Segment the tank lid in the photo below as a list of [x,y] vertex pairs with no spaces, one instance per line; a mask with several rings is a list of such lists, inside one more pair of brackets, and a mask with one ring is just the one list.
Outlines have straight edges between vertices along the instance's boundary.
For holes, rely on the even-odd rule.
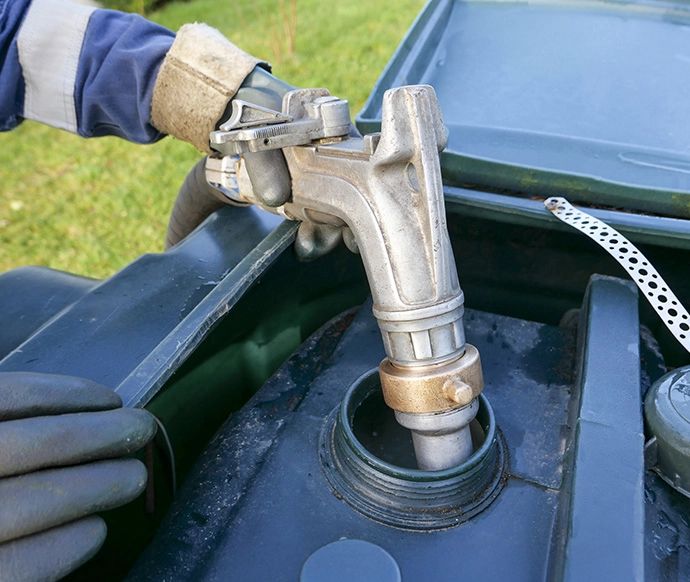
[[690,120],[687,30],[690,23],[690,7],[684,2],[544,0],[539,2],[431,0],[396,52],[356,121],[362,133],[379,130],[382,94],[387,88],[423,82],[435,88],[449,132],[448,146],[442,157],[444,184],[455,186],[471,185],[494,192],[507,190],[527,198],[560,195],[584,202],[689,219],[690,163],[686,141]]

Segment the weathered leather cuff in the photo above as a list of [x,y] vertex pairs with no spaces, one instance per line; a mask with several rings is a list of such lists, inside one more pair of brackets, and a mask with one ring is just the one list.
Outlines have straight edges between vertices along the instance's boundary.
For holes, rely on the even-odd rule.
[[224,112],[229,101],[235,94],[244,80],[257,65],[269,65],[244,52],[229,41],[217,30],[204,24],[197,23],[183,25],[163,62],[154,87],[151,109],[151,122],[158,130],[190,143],[202,151],[210,153],[209,135]]

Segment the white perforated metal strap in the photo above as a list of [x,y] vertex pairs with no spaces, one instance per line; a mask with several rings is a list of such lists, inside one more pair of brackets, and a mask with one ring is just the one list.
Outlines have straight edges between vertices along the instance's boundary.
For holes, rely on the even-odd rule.
[[59,0],[33,0],[21,28],[17,39],[18,55],[25,83],[24,117],[76,133],[77,123],[74,94],[79,58],[89,19],[95,8]]
[[559,197],[551,197],[544,202],[546,208],[562,221],[578,230],[596,242],[610,254],[628,273],[677,340],[690,352],[690,315],[663,279],[645,256],[625,237],[608,225],[594,217],[572,206],[566,199]]

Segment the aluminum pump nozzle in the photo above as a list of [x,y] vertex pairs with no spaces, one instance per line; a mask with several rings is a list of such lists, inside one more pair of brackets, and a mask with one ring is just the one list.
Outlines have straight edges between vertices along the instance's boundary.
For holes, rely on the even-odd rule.
[[[411,86],[389,90],[384,95],[381,133],[351,138],[348,103],[320,90],[310,89],[290,92],[284,97],[282,113],[269,112],[262,124],[261,112],[245,110],[234,116],[238,121],[211,134],[211,147],[226,155],[282,148],[292,180],[292,199],[279,208],[267,208],[248,190],[238,189],[240,198],[292,219],[342,230],[349,247],[360,250],[374,301],[374,314],[377,318],[387,355],[379,367],[385,402],[396,411],[397,420],[412,431],[418,466],[425,470],[439,470],[455,466],[473,453],[469,425],[478,411],[477,397],[484,387],[478,350],[465,343],[463,322],[464,302],[447,230],[439,156],[448,139],[434,90],[428,86]],[[251,124],[242,125],[243,115]]]

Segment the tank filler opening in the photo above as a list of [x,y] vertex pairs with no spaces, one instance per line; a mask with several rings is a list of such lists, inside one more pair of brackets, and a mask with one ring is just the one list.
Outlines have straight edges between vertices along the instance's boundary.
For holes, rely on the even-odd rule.
[[375,369],[362,376],[349,387],[339,407],[330,414],[321,434],[319,446],[322,470],[334,490],[344,500],[358,511],[377,521],[398,527],[425,530],[449,527],[470,519],[485,508],[497,497],[502,487],[507,461],[503,440],[496,426],[492,408],[483,394],[478,397],[478,412],[470,424],[473,447],[470,457],[451,467],[440,470],[418,470],[411,435],[395,420],[395,412],[384,402],[379,375]]

